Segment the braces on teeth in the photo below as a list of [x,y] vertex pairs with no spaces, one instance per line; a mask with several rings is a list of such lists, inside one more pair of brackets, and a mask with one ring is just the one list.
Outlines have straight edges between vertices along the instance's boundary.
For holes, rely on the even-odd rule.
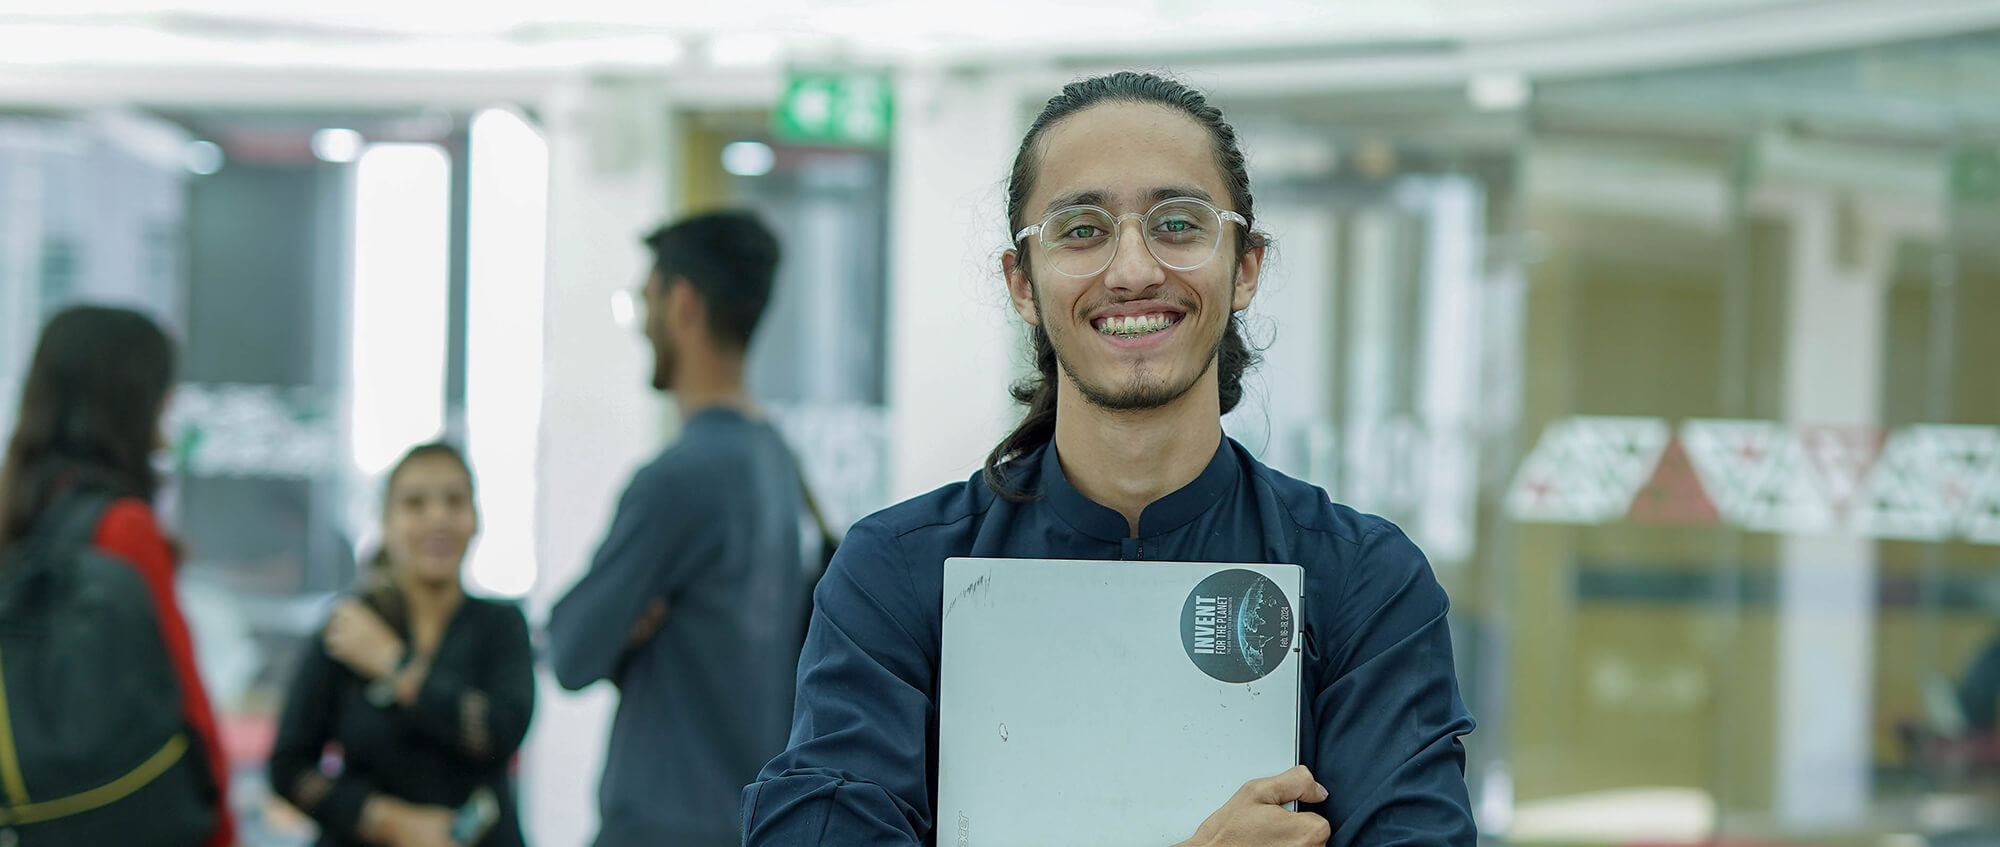
[[1099,329],[1100,333],[1124,337],[1133,337],[1159,331],[1173,325],[1176,321],[1164,315],[1149,315],[1147,316],[1127,316],[1107,318]]

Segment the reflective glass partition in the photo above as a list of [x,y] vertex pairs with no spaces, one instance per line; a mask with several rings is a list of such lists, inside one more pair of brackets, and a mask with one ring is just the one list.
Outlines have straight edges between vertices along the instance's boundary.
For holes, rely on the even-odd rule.
[[1280,244],[1261,299],[1268,363],[1229,430],[1271,462],[1407,527],[1451,591],[1461,684],[1482,725],[1469,744],[1475,804],[1488,835],[1519,843],[1690,843],[1719,838],[1792,843],[1895,843],[1991,830],[2000,762],[1989,739],[2000,668],[1976,668],[2000,626],[2000,386],[1989,372],[2000,342],[1985,326],[2000,310],[2000,112],[1978,72],[2000,59],[2000,37],[1983,35],[1733,65],[1544,84],[1503,109],[1457,92],[1330,95],[1241,105],[1263,218]]

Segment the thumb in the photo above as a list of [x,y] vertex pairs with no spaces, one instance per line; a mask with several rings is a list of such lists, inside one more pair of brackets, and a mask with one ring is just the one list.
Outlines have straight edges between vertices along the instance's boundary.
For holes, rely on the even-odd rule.
[[1321,802],[1327,798],[1329,792],[1315,781],[1310,770],[1303,765],[1297,765],[1276,776],[1251,783],[1251,798],[1257,802],[1270,805],[1280,805],[1296,801]]

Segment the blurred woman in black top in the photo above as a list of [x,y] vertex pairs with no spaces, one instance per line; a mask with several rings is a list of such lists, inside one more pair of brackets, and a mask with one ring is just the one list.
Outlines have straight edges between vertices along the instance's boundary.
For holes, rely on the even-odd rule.
[[[522,847],[509,771],[510,760],[524,737],[533,710],[532,652],[525,620],[515,606],[466,596],[459,583],[461,563],[478,526],[469,467],[454,447],[431,443],[411,450],[390,473],[383,515],[384,544],[359,594],[336,604],[319,639],[308,648],[288,693],[270,763],[272,790],[320,822],[320,847],[379,845],[386,847]],[[341,767],[324,770],[320,763],[329,743],[340,747]],[[483,806],[489,826],[467,827]]]

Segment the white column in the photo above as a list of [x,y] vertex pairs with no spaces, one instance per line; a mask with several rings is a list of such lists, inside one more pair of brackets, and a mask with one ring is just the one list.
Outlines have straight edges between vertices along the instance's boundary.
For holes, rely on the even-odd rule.
[[890,450],[889,493],[892,503],[970,475],[1019,416],[1005,390],[1020,358],[1022,325],[1009,306],[997,260],[1006,245],[1004,179],[1026,124],[1011,86],[991,77],[918,68],[898,75],[891,206],[888,377]]
[[1469,176],[1438,176],[1427,181],[1423,197],[1427,210],[1425,281],[1420,300],[1420,355],[1416,404],[1422,427],[1423,458],[1414,470],[1424,477],[1416,489],[1420,499],[1411,526],[1405,527],[1418,541],[1434,566],[1448,568],[1463,565],[1475,549],[1479,460],[1476,427],[1481,398],[1480,367],[1484,345],[1481,336],[1484,288],[1481,275],[1485,195],[1479,183]]
[[1334,341],[1344,353],[1342,359],[1345,420],[1341,422],[1340,437],[1344,461],[1333,498],[1345,503],[1375,504],[1374,509],[1387,509],[1396,490],[1396,421],[1392,419],[1396,346],[1394,293],[1396,284],[1398,211],[1371,207],[1354,212],[1351,217],[1346,313],[1342,317],[1346,338]]
[[468,457],[479,476],[478,502],[482,519],[482,534],[469,559],[467,581],[482,590],[507,597],[525,597],[537,581],[535,515],[544,369],[545,296],[548,290],[548,145],[541,133],[513,110],[489,109],[474,117],[470,126],[467,262],[465,413]]
[[[1790,831],[1836,830],[1863,823],[1870,792],[1870,726],[1873,684],[1876,561],[1874,542],[1847,532],[1794,533],[1781,537],[1777,616],[1776,814],[1781,826]],[[1785,412],[1788,424],[1878,425],[1884,347],[1887,246],[1869,232],[1860,267],[1842,267],[1838,261],[1836,203],[1829,192],[1811,192],[1792,197],[1793,223],[1786,337]]]
[[[613,320],[613,297],[641,283],[650,260],[639,238],[667,214],[672,153],[666,106],[648,89],[634,84],[578,81],[556,91],[542,109],[549,149],[549,220],[543,397],[536,511],[540,573],[526,606],[537,628],[550,606],[578,579],[610,521],[617,497],[632,471],[662,446],[663,402],[649,387],[651,354],[637,328],[620,326]],[[596,793],[615,692],[603,684],[576,696],[560,690],[546,670],[539,673],[537,715],[525,748],[520,787],[526,833],[530,843],[560,845],[586,844],[597,828]]]
[[1236,409],[1224,418],[1225,431],[1272,467],[1304,479],[1312,473],[1311,433],[1330,425],[1332,373],[1339,359],[1337,346],[1344,333],[1327,331],[1336,315],[1334,257],[1335,214],[1322,203],[1259,203],[1258,227],[1271,233],[1283,260],[1266,264],[1245,325],[1252,343],[1266,343],[1261,364],[1245,376],[1245,396]]

